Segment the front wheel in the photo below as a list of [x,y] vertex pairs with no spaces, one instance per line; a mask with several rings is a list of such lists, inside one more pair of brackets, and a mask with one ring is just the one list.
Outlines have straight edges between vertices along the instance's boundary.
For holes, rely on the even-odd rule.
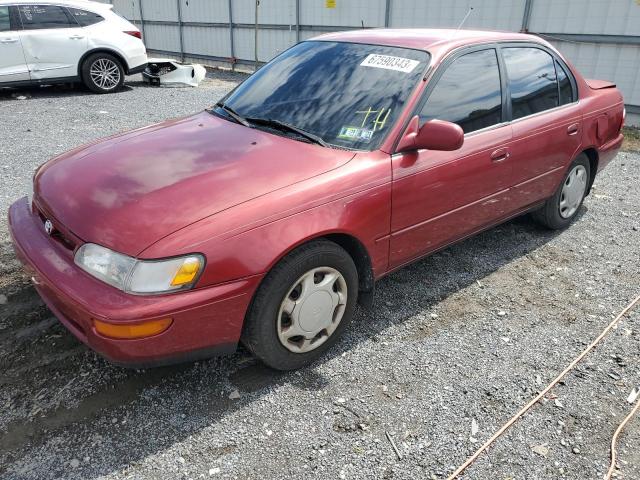
[[353,316],[358,294],[358,275],[354,262],[347,252],[337,244],[326,240],[319,240],[300,247],[288,255],[270,271],[259,288],[247,315],[242,340],[245,346],[257,357],[267,365],[278,370],[298,369],[315,361],[335,343]]
[[104,94],[114,92],[121,88],[124,83],[124,70],[120,61],[115,57],[109,54],[103,53],[96,53],[88,57],[84,62],[82,66],[82,79],[87,88],[96,93]]
[[589,187],[591,175],[589,158],[584,154],[580,154],[571,165],[562,182],[552,197],[546,201],[543,207],[533,213],[533,217],[537,222],[550,229],[562,229],[569,225],[575,217],[581,206],[587,193]]

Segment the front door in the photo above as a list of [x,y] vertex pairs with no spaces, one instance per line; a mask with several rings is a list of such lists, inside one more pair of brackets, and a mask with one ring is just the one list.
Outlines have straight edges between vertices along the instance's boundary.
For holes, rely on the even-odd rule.
[[27,64],[31,73],[31,80],[77,77],[79,73],[78,68],[80,59],[87,50],[88,40],[82,28],[64,7],[55,5],[20,5],[18,8],[23,27],[21,38]]
[[0,6],[0,83],[22,81],[29,80],[29,73],[27,68],[19,35],[15,14],[15,7],[4,6]]
[[420,112],[421,124],[432,118],[454,122],[461,126],[465,133],[465,142],[459,150],[450,152],[422,150],[393,155],[392,217],[390,251],[390,267],[395,268],[477,231],[506,215],[512,209],[508,204],[508,191],[511,173],[510,156],[511,126],[504,122],[503,102],[504,86],[500,76],[496,50],[492,48],[484,48],[460,55],[445,66],[442,75],[434,77],[435,87],[426,91],[427,98]]

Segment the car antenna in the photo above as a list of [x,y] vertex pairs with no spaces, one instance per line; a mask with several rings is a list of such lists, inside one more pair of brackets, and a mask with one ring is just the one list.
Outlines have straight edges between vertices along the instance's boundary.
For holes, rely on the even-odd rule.
[[455,35],[462,27],[472,12],[474,7],[470,6],[469,9],[464,17],[454,32],[451,37],[455,36]]

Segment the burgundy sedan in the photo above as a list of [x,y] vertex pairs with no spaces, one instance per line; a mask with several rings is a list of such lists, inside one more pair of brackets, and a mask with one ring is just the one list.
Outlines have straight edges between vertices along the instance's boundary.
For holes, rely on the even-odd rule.
[[65,153],[43,165],[34,176],[34,200],[20,199],[9,210],[10,227],[17,254],[32,273],[35,288],[62,323],[80,340],[113,362],[140,367],[234,351],[240,341],[268,366],[293,370],[314,361],[335,343],[347,327],[358,301],[370,304],[376,280],[424,256],[528,211],[537,221],[552,229],[564,228],[574,219],[598,172],[608,164],[621,146],[624,111],[622,96],[612,83],[584,79],[552,46],[537,37],[524,34],[441,30],[363,30],[326,35],[295,45],[259,70],[213,107],[195,115],[128,132]]

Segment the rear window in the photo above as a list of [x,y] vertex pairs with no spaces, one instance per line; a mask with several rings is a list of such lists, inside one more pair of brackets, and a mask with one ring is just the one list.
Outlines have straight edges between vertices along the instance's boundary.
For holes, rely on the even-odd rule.
[[96,13],[74,8],[67,8],[73,18],[77,21],[79,25],[83,27],[92,25],[100,22],[104,20],[102,16]]
[[49,29],[77,27],[77,25],[63,7],[52,5],[21,5],[18,7],[24,30],[41,29]]

